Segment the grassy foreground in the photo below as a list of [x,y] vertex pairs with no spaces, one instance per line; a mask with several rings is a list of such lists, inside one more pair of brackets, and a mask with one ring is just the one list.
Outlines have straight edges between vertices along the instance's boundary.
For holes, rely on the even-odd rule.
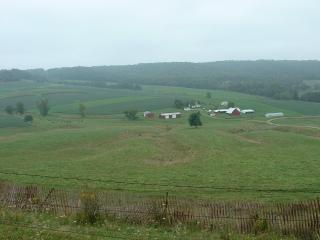
[[181,239],[218,240],[222,239],[237,240],[276,240],[274,239],[292,240],[296,238],[290,237],[286,237],[269,233],[265,233],[257,235],[243,235],[230,232],[225,229],[218,232],[203,231],[191,226],[178,225],[173,227],[157,226],[149,226],[129,225],[119,222],[105,220],[98,225],[81,225],[77,224],[74,217],[69,217],[63,216],[55,217],[48,213],[28,213],[18,210],[12,210],[0,207],[0,239],[7,240],[29,240],[34,239],[57,240],[73,240],[77,239],[81,240],[88,239],[121,239],[152,240]]

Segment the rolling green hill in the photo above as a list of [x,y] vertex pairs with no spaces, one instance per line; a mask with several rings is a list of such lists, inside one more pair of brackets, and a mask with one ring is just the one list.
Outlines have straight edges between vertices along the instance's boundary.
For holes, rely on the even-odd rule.
[[[317,189],[319,185],[319,143],[320,131],[314,129],[296,128],[294,124],[283,126],[271,125],[263,115],[267,112],[283,111],[286,116],[320,115],[320,104],[296,101],[275,100],[263,97],[224,91],[210,91],[213,98],[206,98],[206,90],[175,87],[145,86],[139,91],[132,90],[86,87],[52,84],[9,83],[2,85],[0,99],[2,109],[7,104],[15,105],[17,101],[25,102],[28,112],[34,115],[35,120],[31,127],[24,128],[24,123],[10,125],[8,118],[18,120],[16,116],[0,115],[3,126],[0,130],[0,162],[2,171],[15,171],[23,173],[89,178],[185,185],[229,187],[303,189]],[[255,192],[229,192],[213,190],[191,190],[187,188],[161,187],[142,187],[138,185],[120,185],[113,183],[86,183],[74,181],[34,178],[19,176],[0,175],[0,179],[24,183],[33,183],[66,187],[80,187],[88,184],[92,187],[107,188],[118,188],[154,194],[170,191],[170,193],[185,196],[225,199],[255,199],[272,200],[316,197],[311,193],[288,193],[278,194]],[[232,101],[241,108],[253,108],[257,112],[253,115],[234,118],[221,115],[215,118],[210,117],[201,108],[203,126],[197,129],[189,128],[187,121],[189,112],[183,112],[182,118],[168,121],[157,119],[151,120],[143,119],[141,111],[150,110],[159,113],[163,111],[178,111],[172,106],[175,98],[187,100],[199,100],[206,109],[218,105],[222,101]],[[35,104],[42,97],[48,97],[51,108],[49,116],[45,118],[39,116]],[[138,121],[128,121],[122,113],[125,109],[136,109],[140,111]],[[77,114],[80,101],[87,106],[88,116],[83,119]],[[306,125],[318,123],[306,117]]]

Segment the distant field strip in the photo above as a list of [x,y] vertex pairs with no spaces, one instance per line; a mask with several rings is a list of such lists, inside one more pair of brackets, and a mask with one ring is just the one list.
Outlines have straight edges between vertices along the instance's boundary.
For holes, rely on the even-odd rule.
[[320,130],[320,116],[303,116],[299,117],[288,117],[274,118],[267,121],[268,124],[276,126],[284,126],[300,128],[309,128],[316,129]]
[[[60,176],[46,175],[32,174],[12,172],[0,171],[0,174],[5,175],[25,176],[33,178],[39,178],[56,179],[72,181],[73,180],[87,182],[92,182],[111,183],[120,184],[125,186],[132,185],[148,186],[155,187],[183,188],[196,189],[205,189],[218,190],[232,192],[238,192],[242,191],[247,192],[258,192],[293,193],[300,193],[298,192],[307,193],[320,193],[320,189],[296,189],[294,188],[290,189],[286,189],[276,188],[274,189],[245,187],[237,186],[239,187],[215,186],[208,186],[201,185],[203,186],[191,185],[179,185],[176,183],[172,182],[169,184],[162,183],[142,182],[123,180],[103,179],[85,178],[70,176]],[[116,188],[112,190],[117,190]]]

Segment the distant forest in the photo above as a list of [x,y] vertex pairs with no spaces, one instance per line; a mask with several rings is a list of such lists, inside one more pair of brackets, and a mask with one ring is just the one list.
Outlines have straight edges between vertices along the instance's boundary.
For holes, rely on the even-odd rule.
[[228,90],[270,97],[278,99],[300,99],[306,101],[316,101],[320,102],[320,87],[313,87],[306,84],[306,80],[320,80],[320,61],[284,61],[261,60],[257,61],[224,61],[201,63],[175,62],[169,63],[150,63],[133,65],[113,66],[80,67],[58,68],[45,70],[41,69],[35,69],[22,71],[17,69],[0,71],[0,81],[18,81],[22,79],[30,79],[38,81],[57,81],[78,84],[96,85],[96,86],[133,88],[139,90],[140,84],[153,85],[180,86],[193,88],[216,89]]

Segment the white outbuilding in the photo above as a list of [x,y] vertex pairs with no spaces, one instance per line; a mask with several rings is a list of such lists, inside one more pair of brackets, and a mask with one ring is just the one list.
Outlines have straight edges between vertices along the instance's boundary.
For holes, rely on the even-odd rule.
[[173,112],[171,113],[161,113],[159,116],[159,118],[166,119],[175,119],[181,117],[181,113],[179,112]]
[[276,112],[278,113],[269,113],[265,114],[265,117],[269,118],[278,117],[283,117],[284,115],[284,113],[280,112]]
[[246,114],[255,113],[255,110],[251,109],[245,109],[240,111],[242,112],[240,113]]

